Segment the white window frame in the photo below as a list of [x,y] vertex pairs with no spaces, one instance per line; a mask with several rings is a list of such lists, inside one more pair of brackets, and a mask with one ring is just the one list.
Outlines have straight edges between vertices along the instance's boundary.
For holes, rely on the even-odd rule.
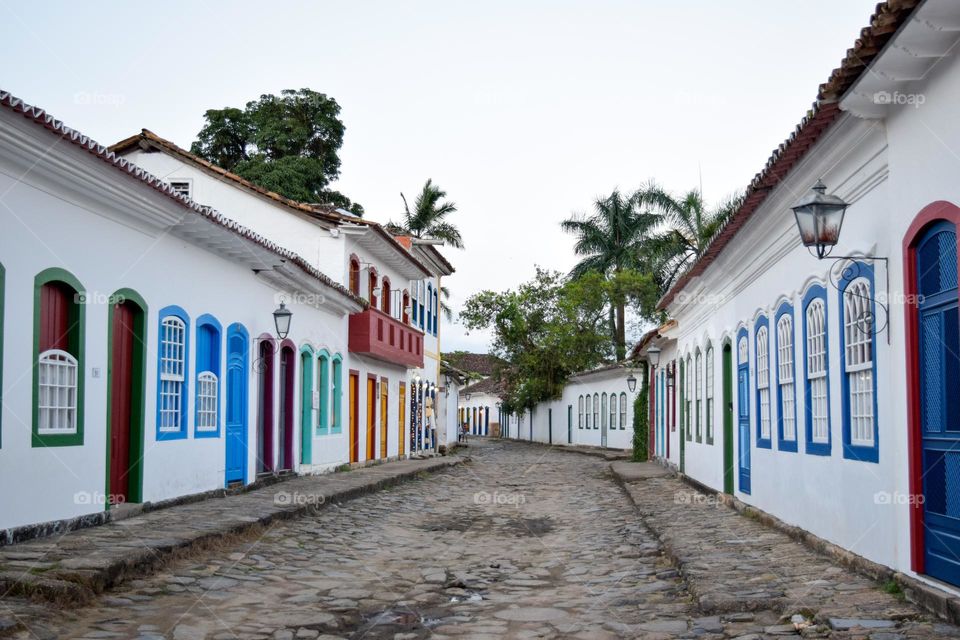
[[[186,323],[177,316],[170,315],[163,318],[161,322],[160,351],[160,387],[158,415],[160,420],[158,430],[163,433],[179,433],[185,428],[183,421],[186,388],[186,346],[187,332]],[[177,335],[169,332],[179,332],[179,340],[172,339]]]
[[196,432],[216,432],[218,426],[219,390],[219,382],[216,374],[210,371],[203,371],[197,375],[197,405]]
[[705,422],[706,442],[712,443],[714,438],[714,351],[712,344],[707,347],[705,358],[705,399]]
[[807,306],[806,312],[806,373],[809,390],[810,405],[807,409],[810,414],[810,434],[811,442],[819,444],[829,443],[829,414],[827,380],[826,308],[821,298],[813,298]]
[[875,355],[873,351],[873,337],[868,331],[864,331],[860,319],[871,312],[870,303],[872,292],[869,279],[861,277],[853,280],[846,287],[843,295],[845,367],[844,374],[847,379],[847,399],[849,410],[849,434],[850,444],[856,446],[875,447],[875,434],[873,362]]
[[770,376],[769,367],[769,338],[767,326],[761,326],[756,333],[757,367],[756,365],[757,386],[759,397],[760,409],[758,418],[760,422],[760,437],[765,440],[770,440],[771,436]]
[[793,329],[792,315],[785,313],[777,320],[777,349],[778,383],[780,395],[780,405],[779,409],[782,423],[782,436],[784,441],[793,442],[797,439],[795,419],[795,391],[794,368]]
[[37,434],[42,435],[69,435],[77,433],[77,412],[79,369],[77,359],[68,352],[58,349],[50,349],[40,354],[38,360],[38,423]]

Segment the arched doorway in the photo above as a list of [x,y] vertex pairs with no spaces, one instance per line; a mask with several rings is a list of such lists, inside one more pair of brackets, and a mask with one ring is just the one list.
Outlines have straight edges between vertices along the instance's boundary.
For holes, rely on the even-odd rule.
[[248,391],[248,349],[249,337],[245,328],[240,323],[228,326],[227,335],[226,400],[225,431],[226,438],[225,447],[225,484],[246,482],[247,457]]
[[914,570],[960,586],[960,436],[960,400],[955,392],[960,383],[960,318],[958,314],[958,265],[957,226],[960,221],[960,208],[945,202],[939,202],[926,207],[912,224],[904,242],[907,344],[908,404],[910,459],[910,491],[916,499],[911,501],[911,551]]
[[109,352],[108,485],[106,494],[111,505],[142,501],[142,465],[144,432],[146,341],[146,304],[140,296],[131,290],[121,290],[112,295],[109,330]]
[[278,467],[278,471],[291,471],[294,466],[295,415],[296,379],[296,349],[292,342],[285,340],[282,344],[280,352],[279,387],[281,396],[278,418],[278,423],[281,431]]
[[268,334],[260,337],[258,348],[257,373],[258,400],[257,423],[257,458],[256,469],[258,474],[273,472],[274,466],[274,422],[273,418],[274,402],[275,342]]

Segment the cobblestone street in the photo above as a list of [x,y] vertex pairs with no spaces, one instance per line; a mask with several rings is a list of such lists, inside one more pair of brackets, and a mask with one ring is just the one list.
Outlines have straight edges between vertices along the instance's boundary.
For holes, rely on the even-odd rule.
[[[612,475],[608,460],[521,444],[471,442],[469,463],[300,518],[275,523],[264,532],[176,562],[150,578],[133,580],[80,609],[51,610],[0,600],[0,610],[11,607],[30,628],[15,637],[40,639],[53,638],[225,639],[232,638],[503,638],[757,638],[793,636],[894,640],[898,638],[960,637],[955,628],[934,623],[909,604],[767,529],[755,550],[748,541],[761,525],[728,509],[674,501],[673,495],[684,486],[668,477],[627,485],[642,512],[669,525],[654,535]],[[691,580],[690,589],[661,548],[660,535]],[[695,520],[707,539],[687,541],[680,532]],[[868,620],[872,628],[844,629],[839,617]],[[834,629],[816,614],[828,601]],[[733,551],[729,536],[737,535],[740,546]],[[690,542],[687,551],[675,548],[680,542]]]

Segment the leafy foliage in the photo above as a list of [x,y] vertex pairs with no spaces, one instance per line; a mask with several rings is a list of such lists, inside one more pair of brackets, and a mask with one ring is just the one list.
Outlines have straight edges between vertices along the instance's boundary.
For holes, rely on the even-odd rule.
[[444,241],[444,243],[456,248],[463,248],[462,238],[458,229],[445,218],[458,210],[455,203],[445,200],[447,193],[428,179],[415,199],[412,211],[405,196],[401,193],[405,211],[401,223],[389,222],[388,228],[397,233],[404,233],[419,238],[429,237]]
[[[642,209],[642,192],[627,196],[615,189],[609,196],[595,200],[593,214],[576,216],[561,222],[562,229],[576,236],[575,253],[583,257],[570,273],[572,278],[580,278],[591,271],[613,278],[626,271],[640,269],[644,266],[643,259],[647,239],[656,227],[662,223],[661,216]],[[611,341],[615,346],[617,359],[622,360],[626,353],[626,307],[629,301],[627,296],[620,293],[611,297],[611,304],[608,310],[608,322]],[[658,293],[656,287],[649,287],[635,300],[642,308],[641,313],[646,316],[652,315]]]
[[649,393],[649,382],[647,368],[643,366],[642,373],[642,382],[640,392],[634,400],[632,450],[632,459],[639,462],[648,460],[649,456],[648,446],[649,440],[649,409],[648,405]]
[[460,316],[467,330],[492,329],[493,335],[490,352],[506,361],[499,375],[505,391],[502,397],[503,407],[508,413],[522,413],[535,407],[537,403],[559,397],[571,373],[593,368],[610,358],[610,343],[605,324],[606,310],[612,300],[637,288],[649,286],[649,278],[632,271],[622,273],[618,278],[609,279],[592,270],[575,279],[567,280],[560,273],[538,269],[534,279],[506,292],[484,291],[469,297]]
[[336,191],[329,189],[329,184],[339,176],[340,167],[339,150],[343,143],[345,128],[339,117],[340,107],[332,97],[305,88],[298,90],[283,90],[279,96],[268,94],[246,104],[244,109],[231,108],[208,110],[205,114],[206,123],[191,147],[191,152],[264,188],[298,201],[328,203],[362,215],[363,207]]

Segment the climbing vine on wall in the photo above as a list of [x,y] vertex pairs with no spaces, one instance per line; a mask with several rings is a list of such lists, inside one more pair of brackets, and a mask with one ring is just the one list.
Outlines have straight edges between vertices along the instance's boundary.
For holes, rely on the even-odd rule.
[[649,387],[647,368],[643,366],[642,373],[642,382],[640,392],[634,400],[633,427],[633,461],[646,461],[648,457],[649,414],[648,407]]

